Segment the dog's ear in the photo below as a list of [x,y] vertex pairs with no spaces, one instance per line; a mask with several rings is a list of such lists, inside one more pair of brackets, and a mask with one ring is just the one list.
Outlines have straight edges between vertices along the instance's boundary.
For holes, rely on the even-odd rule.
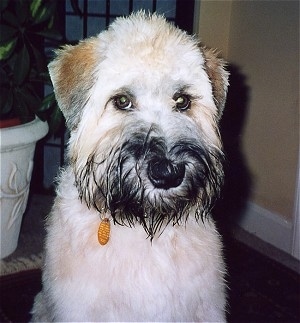
[[94,73],[98,59],[96,42],[96,38],[91,38],[81,42],[77,45],[73,46],[67,45],[57,51],[56,52],[56,58],[48,65],[50,77],[52,81],[57,102],[65,117],[68,128],[72,130],[76,127],[80,119],[83,108],[89,99],[90,88],[94,85]]
[[201,47],[202,52],[204,57],[206,71],[208,75],[212,85],[213,94],[215,102],[219,112],[219,119],[222,115],[223,109],[224,109],[229,81],[228,83],[229,73],[225,69],[226,64],[224,60],[218,57],[216,51],[205,47]]

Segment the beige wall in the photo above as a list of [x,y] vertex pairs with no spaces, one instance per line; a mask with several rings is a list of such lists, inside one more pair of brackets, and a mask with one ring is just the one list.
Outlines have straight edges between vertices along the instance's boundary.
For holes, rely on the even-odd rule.
[[224,57],[230,62],[238,66],[241,73],[245,75],[250,91],[246,123],[243,132],[243,150],[253,181],[251,196],[253,202],[291,221],[293,216],[298,158],[299,140],[299,1],[208,1],[202,0],[200,4],[199,26],[198,31],[203,42],[212,47],[221,48]]
[[206,45],[213,48],[216,48],[221,51],[222,56],[227,58],[229,41],[229,34],[231,15],[231,11],[232,1],[209,1],[201,0],[199,8],[200,6],[199,24],[198,30],[200,38],[203,42]]

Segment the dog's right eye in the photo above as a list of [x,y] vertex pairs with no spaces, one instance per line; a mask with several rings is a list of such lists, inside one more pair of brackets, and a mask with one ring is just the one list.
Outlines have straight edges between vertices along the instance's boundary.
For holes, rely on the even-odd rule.
[[113,98],[113,101],[114,105],[117,109],[124,110],[129,110],[133,108],[133,104],[131,100],[128,96],[124,95],[118,95]]
[[175,102],[175,107],[177,111],[183,112],[189,109],[190,109],[191,103],[191,99],[189,95],[185,94],[179,92],[174,95],[173,99]]

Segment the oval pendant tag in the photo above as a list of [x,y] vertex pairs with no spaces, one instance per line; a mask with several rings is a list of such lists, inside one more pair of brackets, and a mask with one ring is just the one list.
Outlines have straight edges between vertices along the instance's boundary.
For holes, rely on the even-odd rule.
[[109,241],[110,233],[110,222],[108,218],[104,218],[100,223],[98,230],[98,240],[101,245],[105,245]]

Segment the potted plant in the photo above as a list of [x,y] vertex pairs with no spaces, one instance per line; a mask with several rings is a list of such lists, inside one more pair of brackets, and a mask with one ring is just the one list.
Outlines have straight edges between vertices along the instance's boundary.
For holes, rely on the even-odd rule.
[[46,40],[60,41],[61,37],[55,28],[55,19],[57,2],[52,0],[0,0],[1,17],[0,30],[0,76],[1,92],[0,101],[1,111],[0,115],[1,159],[0,201],[1,205],[1,243],[0,258],[7,256],[14,251],[17,245],[22,216],[26,208],[33,165],[33,159],[36,142],[48,133],[48,123],[51,131],[55,132],[62,124],[62,116],[55,102],[53,92],[44,98],[44,84],[51,84],[47,71],[47,59],[44,48]]

